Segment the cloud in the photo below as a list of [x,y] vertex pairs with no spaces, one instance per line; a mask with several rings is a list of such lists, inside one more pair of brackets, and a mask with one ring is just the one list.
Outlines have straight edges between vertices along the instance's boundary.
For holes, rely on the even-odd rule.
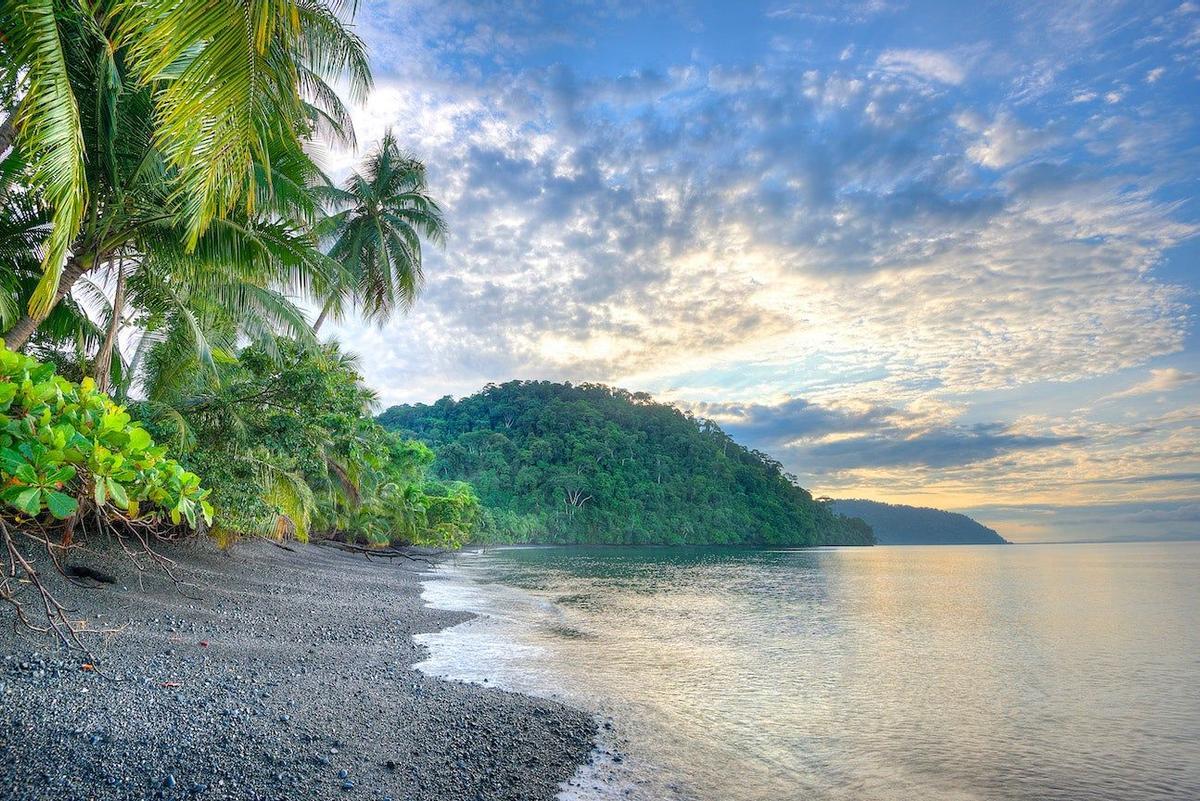
[[[737,436],[777,454],[811,486],[844,494],[970,498],[1100,493],[1096,479],[1200,472],[1197,421],[1183,414],[1183,392],[1167,398],[1160,418],[1130,394],[1119,423],[1100,422],[1088,379],[1167,362],[1189,346],[1194,290],[1181,270],[1160,271],[1165,258],[1200,228],[1185,198],[1196,171],[1187,154],[1195,114],[1146,98],[1178,89],[1180,53],[1149,61],[1151,50],[1106,39],[1113,25],[1027,7],[1013,30],[977,46],[921,29],[920,8],[893,18],[880,38],[833,24],[801,48],[788,17],[745,19],[766,29],[754,59],[733,58],[710,36],[687,37],[669,24],[653,49],[628,34],[660,13],[677,22],[685,6],[646,7],[618,1],[583,5],[415,0],[411,3],[370,2],[359,17],[380,61],[378,90],[357,116],[361,141],[369,144],[389,125],[429,166],[433,190],[447,208],[452,233],[445,249],[426,253],[427,289],[411,313],[378,331],[351,322],[338,329],[387,403],[472,392],[487,381],[521,378],[606,381],[657,393],[717,419]],[[1105,484],[1102,492],[1145,499],[1178,498],[1182,484],[1166,480]],[[1151,91],[1141,76],[1155,63],[1172,64]],[[834,13],[834,4],[788,4],[795,12]],[[330,156],[334,173],[354,162],[353,153]],[[1120,107],[1100,101],[1108,90],[1126,94]],[[1184,24],[1155,33],[1179,41]],[[1066,396],[1066,410],[1043,399]],[[1088,60],[1103,51],[1104,70]]]
[[884,407],[861,408],[856,410],[831,408],[800,398],[792,398],[777,404],[698,403],[687,406],[697,416],[711,418],[730,432],[760,448],[776,448],[801,440],[841,432],[869,430],[897,411]]
[[[425,363],[462,361],[480,378],[536,376],[650,383],[706,365],[788,362],[796,352],[838,353],[883,372],[898,386],[936,380],[942,387],[978,389],[1047,380],[1069,380],[1133,366],[1180,347],[1186,328],[1180,288],[1148,279],[1147,269],[1163,251],[1195,230],[1174,220],[1130,177],[1035,159],[1041,134],[1003,114],[973,122],[983,140],[961,143],[963,113],[949,100],[912,91],[902,80],[865,81],[851,73],[790,69],[633,71],[607,79],[584,79],[561,67],[525,70],[479,87],[441,87],[433,93],[420,83],[384,82],[360,118],[365,140],[389,124],[431,165],[431,180],[448,209],[452,234],[445,253],[429,253],[429,289],[410,317],[393,323],[390,337],[411,357],[371,367],[389,401],[421,391]],[[966,177],[976,160],[1012,166],[1000,183]],[[447,342],[427,354],[437,330]]]
[[957,117],[959,127],[978,136],[977,141],[968,148],[967,153],[970,158],[984,166],[995,169],[1003,168],[1026,158],[1050,144],[1054,140],[1050,134],[1021,124],[1009,114],[1002,112],[990,121],[986,121],[977,114],[966,112]]
[[853,24],[865,22],[886,14],[893,13],[903,7],[902,3],[890,2],[886,0],[861,0],[857,2],[831,2],[827,0],[814,2],[810,1],[802,3],[785,3],[774,5],[766,10],[765,17],[769,19],[782,19],[793,18],[808,22]]
[[1114,394],[1107,396],[1107,400],[1133,397],[1158,393],[1171,392],[1185,386],[1194,384],[1200,380],[1200,373],[1185,372],[1177,368],[1160,368],[1151,370],[1148,378]]
[[951,85],[963,84],[967,76],[965,68],[952,56],[947,53],[933,50],[909,49],[893,49],[883,52],[879,57],[877,63],[880,68],[893,73],[911,75]]
[[998,424],[948,427],[899,436],[884,434],[874,434],[819,443],[807,449],[805,456],[826,470],[851,469],[866,467],[883,468],[905,465],[916,465],[941,468],[984,462],[1012,452],[1052,448],[1082,442],[1083,438],[1078,436],[1028,435],[1011,431]]
[[1101,502],[1082,504],[1052,504],[1021,506],[983,505],[962,511],[1009,530],[1013,523],[1027,527],[1035,539],[1053,538],[1066,540],[1113,541],[1200,540],[1200,502],[1186,500],[1147,503],[1127,502]]
[[933,423],[914,409],[904,410],[882,405],[828,406],[800,398],[792,398],[773,404],[700,403],[687,406],[694,414],[714,420],[738,439],[760,449],[783,455],[788,463],[798,467],[818,465],[825,472],[906,465],[941,467],[971,464],[1013,452],[1048,448],[1085,441],[1083,435],[1032,434],[1013,430],[1000,423],[966,425]]

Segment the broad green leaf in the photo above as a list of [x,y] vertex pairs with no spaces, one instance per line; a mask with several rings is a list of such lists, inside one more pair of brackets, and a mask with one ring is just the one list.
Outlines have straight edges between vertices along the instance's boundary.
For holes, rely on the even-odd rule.
[[0,450],[0,469],[12,476],[21,465],[26,464],[24,457],[9,448],[4,448]]
[[21,492],[17,497],[15,503],[16,506],[31,517],[36,516],[41,512],[42,504],[42,491],[34,486]]
[[76,469],[70,465],[65,465],[47,475],[46,479],[47,483],[61,482],[65,483],[73,479],[76,474]]
[[46,499],[47,505],[52,515],[59,519],[65,519],[75,514],[78,508],[78,504],[75,498],[59,492],[49,490],[46,494]]
[[135,451],[142,451],[150,447],[153,443],[151,436],[145,429],[138,427],[128,429],[129,440],[127,444],[129,449]]
[[129,500],[124,487],[119,482],[115,481],[111,478],[107,478],[105,482],[108,490],[116,504],[123,507],[128,507]]

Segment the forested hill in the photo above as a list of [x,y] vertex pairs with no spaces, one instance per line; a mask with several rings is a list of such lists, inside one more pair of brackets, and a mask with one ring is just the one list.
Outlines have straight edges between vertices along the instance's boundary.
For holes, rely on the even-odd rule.
[[734,544],[779,545],[873,544],[871,529],[861,520],[836,515],[795,484],[768,455],[743,448],[712,422],[687,416],[672,406],[654,402],[649,395],[592,384],[574,385],[545,382],[508,382],[456,401],[448,397],[433,403],[392,407],[378,418],[383,425],[429,443],[436,450],[435,474],[473,483],[485,508],[482,536],[496,541],[627,544]]
[[896,505],[867,500],[838,500],[831,504],[838,512],[863,518],[871,525],[880,544],[1003,544],[1008,542],[994,530],[965,515],[931,508]]

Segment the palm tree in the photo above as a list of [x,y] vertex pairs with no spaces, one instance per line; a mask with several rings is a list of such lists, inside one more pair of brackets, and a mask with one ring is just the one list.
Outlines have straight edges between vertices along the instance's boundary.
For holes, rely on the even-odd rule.
[[367,320],[382,323],[398,310],[409,308],[423,283],[421,238],[440,245],[444,240],[447,228],[440,208],[428,192],[424,164],[402,153],[393,132],[388,130],[376,150],[366,160],[363,173],[354,172],[341,187],[319,187],[319,193],[333,213],[318,224],[318,231],[329,244],[327,255],[342,268],[341,279],[329,287],[320,313],[312,327],[316,333],[329,316],[340,317],[349,305],[358,308]]
[[[4,335],[9,347],[22,348],[41,321],[83,275],[103,265],[130,243],[129,226],[171,220],[185,251],[195,250],[214,222],[230,217],[253,215],[271,168],[270,157],[281,149],[299,151],[304,140],[319,130],[349,137],[348,114],[329,84],[344,78],[355,98],[369,89],[370,77],[364,46],[325,0],[225,0],[219,3],[181,3],[176,0],[98,0],[89,4],[43,0],[18,0],[0,5],[0,99],[20,98],[0,126],[0,143],[12,141],[28,162],[27,181],[51,214],[51,229],[42,246],[42,278],[28,301],[28,312]],[[147,194],[132,191],[154,184],[159,214],[145,219],[131,215],[131,205],[146,209]]]

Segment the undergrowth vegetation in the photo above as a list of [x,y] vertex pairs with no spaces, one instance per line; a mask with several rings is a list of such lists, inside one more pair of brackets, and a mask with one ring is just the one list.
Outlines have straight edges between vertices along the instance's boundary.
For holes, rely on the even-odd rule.
[[52,623],[62,633],[71,631],[64,610],[53,602],[23,549],[31,545],[44,547],[55,561],[73,544],[77,533],[104,531],[135,540],[141,553],[153,558],[150,541],[191,532],[213,523],[213,508],[198,476],[167,455],[168,448],[157,445],[149,432],[106,395],[98,392],[91,377],[76,383],[57,375],[53,366],[0,346],[0,468],[5,481],[0,493],[0,530],[9,566],[0,582],[0,598],[16,606],[18,615],[26,620],[15,583],[22,580],[38,588]]
[[[173,443],[180,459],[213,486],[212,504],[216,511],[215,533],[225,541],[244,534],[304,540],[315,537],[376,545],[415,544],[452,548],[466,542],[478,513],[478,502],[469,486],[457,482],[442,483],[426,475],[434,456],[426,446],[392,435],[370,417],[376,395],[363,385],[353,357],[334,344],[306,348],[289,339],[278,339],[271,348],[250,345],[219,365],[215,377],[197,369],[171,371],[172,381],[160,377],[151,354],[147,399],[130,407],[161,441]],[[178,375],[193,376],[190,381],[179,382]]]

